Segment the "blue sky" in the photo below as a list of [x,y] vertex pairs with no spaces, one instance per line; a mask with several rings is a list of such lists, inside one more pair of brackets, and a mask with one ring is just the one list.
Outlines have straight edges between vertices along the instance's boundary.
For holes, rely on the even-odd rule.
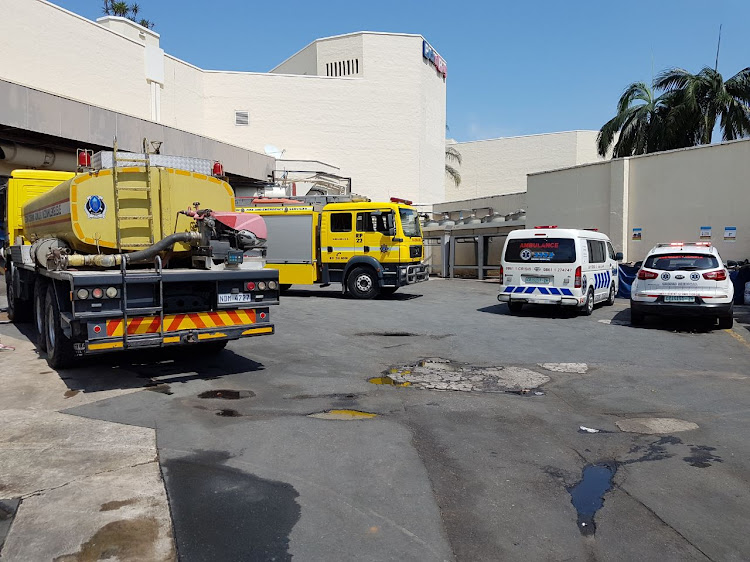
[[[211,2],[192,0],[139,0],[142,15],[155,22],[166,52],[202,68],[265,72],[316,38],[362,30],[421,33],[448,62],[447,105],[448,135],[461,141],[578,129],[597,129],[613,115],[616,101],[627,84],[639,80],[650,82],[653,73],[674,65],[696,72],[704,65],[714,66],[719,24],[723,24],[719,69],[727,78],[750,64],[750,45],[745,38],[750,24],[750,3],[746,0],[665,0],[661,2],[554,1],[448,1],[377,0],[370,2],[335,0],[288,0],[284,1],[216,0]],[[101,0],[56,0],[56,4],[93,20],[101,16]]]

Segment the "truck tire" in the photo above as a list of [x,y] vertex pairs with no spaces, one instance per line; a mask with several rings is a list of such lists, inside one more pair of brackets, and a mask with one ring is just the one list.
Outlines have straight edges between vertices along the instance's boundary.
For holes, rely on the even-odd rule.
[[34,325],[36,332],[36,342],[38,350],[42,352],[46,351],[46,322],[45,308],[47,288],[47,284],[43,278],[39,276],[36,281],[34,287],[33,305]]
[[609,294],[608,298],[605,302],[606,307],[607,306],[612,306],[615,304],[616,296],[616,292],[615,285],[616,284],[612,283]]
[[8,317],[14,323],[21,323],[28,322],[32,317],[32,303],[15,294],[13,279],[14,274],[18,275],[17,270],[10,261],[6,271],[6,292],[8,303]]
[[581,313],[586,316],[590,316],[593,312],[595,299],[594,292],[593,288],[590,288],[587,294],[587,297],[581,309]]
[[349,292],[357,299],[371,299],[378,295],[379,291],[378,281],[374,272],[371,268],[361,267],[355,267],[348,276],[346,281]]
[[380,289],[380,293],[382,296],[386,296],[393,295],[398,289],[398,287],[394,287],[390,286],[392,287],[383,287]]
[[47,355],[47,361],[50,367],[54,369],[63,369],[70,366],[73,362],[74,358],[73,342],[62,331],[60,312],[53,285],[49,283],[45,302],[45,331]]

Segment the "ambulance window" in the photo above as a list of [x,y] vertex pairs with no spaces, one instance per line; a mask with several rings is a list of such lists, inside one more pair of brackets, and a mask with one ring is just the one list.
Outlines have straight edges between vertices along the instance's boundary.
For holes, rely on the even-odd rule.
[[607,246],[609,257],[609,259],[614,260],[616,259],[614,250],[612,244],[609,242],[607,242]]
[[589,257],[589,263],[603,263],[605,260],[605,251],[604,242],[600,241],[592,240],[587,240],[588,249]]
[[539,262],[560,263],[574,263],[576,259],[575,243],[573,239],[567,238],[508,238],[506,244],[504,258],[506,262],[517,263],[535,263]]
[[351,232],[352,228],[352,217],[351,213],[331,213],[331,232]]

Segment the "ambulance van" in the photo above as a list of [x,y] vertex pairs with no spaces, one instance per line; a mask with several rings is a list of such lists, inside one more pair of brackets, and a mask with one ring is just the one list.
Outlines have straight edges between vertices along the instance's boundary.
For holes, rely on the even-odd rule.
[[554,226],[541,226],[531,229],[521,229],[510,232],[506,240],[501,260],[501,285],[498,300],[507,303],[511,312],[519,312],[524,304],[543,304],[576,307],[585,315],[590,315],[597,303],[613,304],[618,290],[618,263],[623,257],[620,252],[615,252],[608,237],[594,230],[560,229]]

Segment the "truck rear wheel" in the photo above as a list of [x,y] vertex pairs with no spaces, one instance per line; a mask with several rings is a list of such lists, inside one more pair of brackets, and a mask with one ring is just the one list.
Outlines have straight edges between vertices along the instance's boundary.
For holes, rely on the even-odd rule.
[[71,365],[74,358],[73,342],[67,338],[62,330],[60,312],[53,285],[49,284],[47,291],[45,302],[45,329],[47,356],[47,361],[51,368],[56,369],[62,369]]
[[47,284],[41,276],[35,281],[33,302],[34,312],[34,323],[36,331],[37,341],[37,346],[38,350],[43,352],[47,349],[46,344],[45,321],[45,304],[46,300]]
[[8,317],[14,323],[21,323],[26,322],[32,318],[32,303],[21,298],[16,293],[14,288],[13,277],[20,274],[10,261],[6,271],[6,291],[8,303]]
[[377,277],[372,269],[363,267],[357,267],[351,272],[347,278],[347,286],[349,291],[355,298],[362,299],[373,299],[379,292]]

